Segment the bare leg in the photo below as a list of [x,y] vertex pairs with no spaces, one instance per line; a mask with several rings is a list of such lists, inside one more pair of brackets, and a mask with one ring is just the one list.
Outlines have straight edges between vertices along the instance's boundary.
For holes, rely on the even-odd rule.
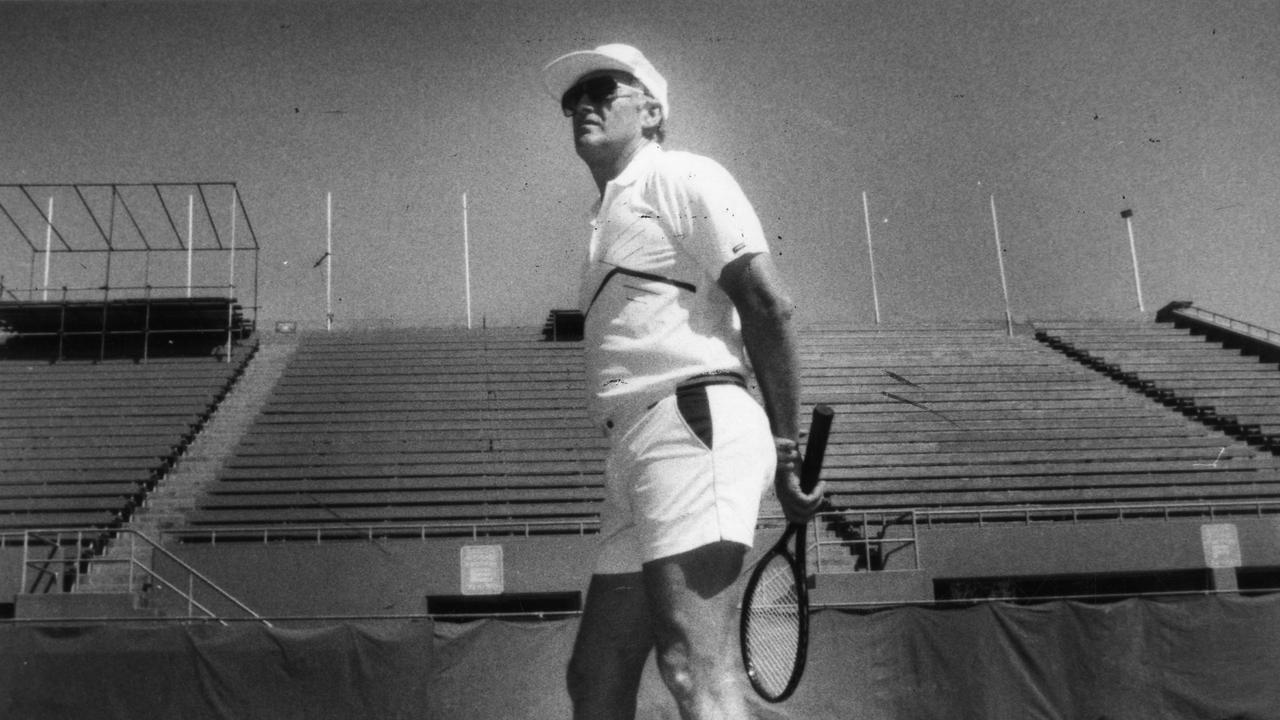
[[730,542],[717,542],[679,555],[650,562],[644,566],[644,578],[652,616],[659,666],[663,679],[677,701],[684,720],[736,720],[749,717],[737,670],[737,645],[734,620],[737,612],[737,599],[734,584],[743,566],[745,546]]
[[574,707],[574,720],[625,720],[635,717],[638,690],[644,667],[653,644],[648,606],[641,573],[593,576],[568,671],[568,688]]

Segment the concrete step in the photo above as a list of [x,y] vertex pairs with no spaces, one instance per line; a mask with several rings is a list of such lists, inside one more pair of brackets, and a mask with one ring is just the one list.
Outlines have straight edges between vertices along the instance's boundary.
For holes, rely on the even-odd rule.
[[[172,469],[148,496],[143,506],[130,520],[129,529],[159,542],[163,530],[185,525],[185,511],[193,509],[204,486],[215,480],[218,472],[255,419],[271,388],[283,373],[296,345],[262,345],[229,393]],[[145,542],[130,542],[128,534],[122,534],[103,555],[104,562],[94,562],[84,582],[87,586],[137,591],[139,587],[129,588],[129,562],[132,553],[138,553],[132,560],[150,568],[152,550]],[[135,586],[141,584],[144,573],[133,572]]]

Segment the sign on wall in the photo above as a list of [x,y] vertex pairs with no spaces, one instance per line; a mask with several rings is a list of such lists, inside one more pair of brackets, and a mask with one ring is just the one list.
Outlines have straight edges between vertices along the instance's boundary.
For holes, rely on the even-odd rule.
[[460,560],[461,595],[495,595],[504,593],[504,568],[503,545],[472,545],[461,547]]
[[1238,533],[1236,525],[1228,523],[1221,524],[1206,524],[1201,526],[1201,534],[1203,550],[1206,564],[1210,569],[1235,568],[1242,566],[1242,561]]

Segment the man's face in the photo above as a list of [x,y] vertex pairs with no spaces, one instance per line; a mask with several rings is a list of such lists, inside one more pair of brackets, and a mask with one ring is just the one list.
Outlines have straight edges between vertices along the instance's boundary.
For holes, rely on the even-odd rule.
[[[641,138],[649,117],[656,114],[657,110],[650,108],[653,100],[647,96],[636,81],[626,74],[614,72],[603,72],[587,75],[579,81],[577,97],[572,97],[574,91],[570,91],[570,102],[565,105],[566,112],[571,112],[572,128],[576,151],[585,160],[597,159],[612,153],[621,153]],[[607,78],[613,79],[616,84],[611,89]],[[584,82],[589,91],[580,92]]]

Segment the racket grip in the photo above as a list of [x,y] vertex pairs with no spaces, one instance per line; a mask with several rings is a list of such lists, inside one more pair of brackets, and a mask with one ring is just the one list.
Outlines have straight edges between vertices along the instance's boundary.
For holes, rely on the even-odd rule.
[[817,485],[823,463],[829,435],[835,411],[829,405],[819,404],[814,408],[800,475],[801,487],[806,493],[810,491]]

